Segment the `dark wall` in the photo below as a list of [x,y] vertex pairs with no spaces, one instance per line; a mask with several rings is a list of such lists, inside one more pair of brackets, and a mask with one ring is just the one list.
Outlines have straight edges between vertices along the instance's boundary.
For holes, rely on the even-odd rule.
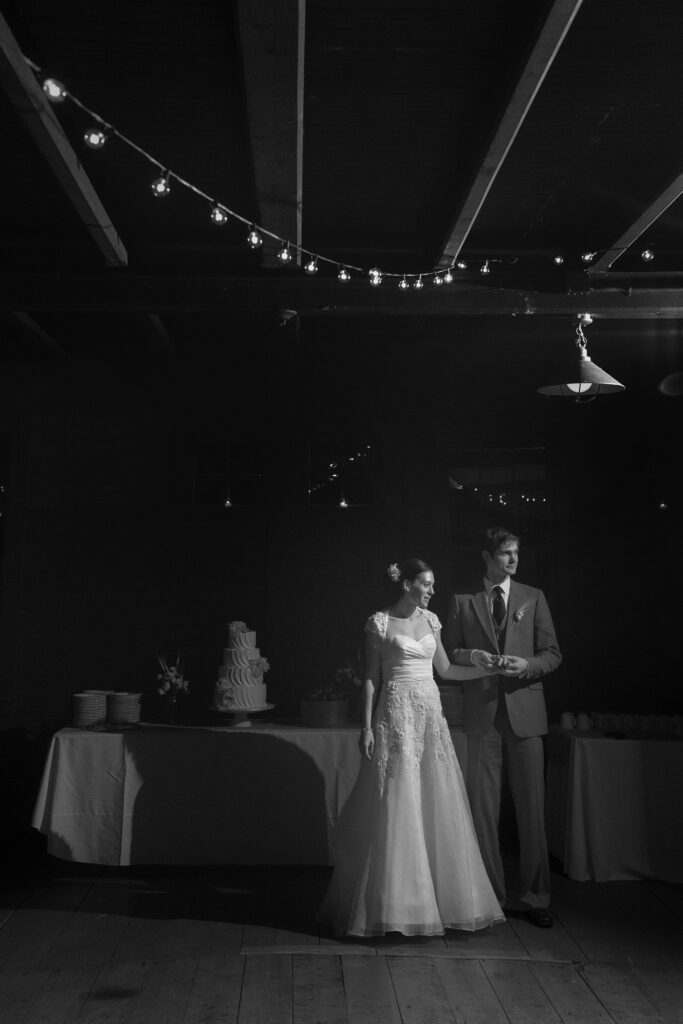
[[[4,577],[1,612],[3,693],[15,695],[15,720],[49,729],[66,718],[70,694],[87,686],[154,691],[156,653],[183,654],[196,711],[208,706],[229,619],[242,618],[258,631],[259,644],[271,663],[269,697],[283,714],[294,714],[303,688],[330,680],[334,670],[360,644],[365,616],[382,603],[381,574],[388,562],[413,554],[431,561],[437,574],[436,612],[444,615],[449,591],[478,569],[478,557],[456,536],[447,476],[450,452],[467,446],[541,446],[546,449],[551,510],[542,543],[532,534],[524,540],[519,578],[547,590],[566,661],[547,687],[552,718],[564,708],[680,712],[675,666],[677,606],[666,594],[682,571],[675,487],[680,465],[680,399],[661,396],[656,383],[677,367],[678,351],[668,335],[644,338],[612,324],[593,358],[627,385],[627,393],[582,405],[538,396],[534,390],[572,341],[569,330],[532,321],[417,321],[381,318],[315,319],[281,328],[261,326],[209,356],[199,340],[193,351],[167,364],[77,362],[4,366],[0,427],[8,443],[10,466],[4,532]],[[372,444],[372,504],[358,508],[311,507],[307,496],[309,447],[329,439],[341,445],[366,439]],[[252,450],[264,486],[256,505],[229,509],[195,504],[193,493],[196,454],[217,439]]]

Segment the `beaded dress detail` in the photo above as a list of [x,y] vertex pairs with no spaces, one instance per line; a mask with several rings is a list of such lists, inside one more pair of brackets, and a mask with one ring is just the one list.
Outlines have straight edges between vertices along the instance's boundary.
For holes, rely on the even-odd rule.
[[396,931],[408,935],[440,935],[447,928],[476,930],[505,919],[485,871],[473,827],[462,774],[442,710],[439,692],[434,680],[432,664],[440,622],[434,613],[423,611],[430,630],[418,640],[400,633],[400,620],[393,620],[390,631],[388,612],[377,612],[368,619],[365,628],[380,651],[382,682],[373,718],[375,749],[372,761],[364,759],[355,785],[338,819],[333,840],[335,871],[318,917],[339,935],[374,936]]

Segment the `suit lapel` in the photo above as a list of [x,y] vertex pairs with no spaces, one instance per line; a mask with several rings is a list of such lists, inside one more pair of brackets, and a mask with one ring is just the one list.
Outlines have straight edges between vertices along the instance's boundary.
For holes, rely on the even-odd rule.
[[483,628],[486,634],[493,646],[494,650],[499,651],[498,643],[496,639],[495,632],[489,611],[485,592],[483,590],[474,596],[473,605]]
[[508,600],[505,629],[502,646],[504,652],[507,647],[507,640],[511,626],[514,621],[514,617],[523,602],[523,596],[521,591],[514,581],[511,581]]

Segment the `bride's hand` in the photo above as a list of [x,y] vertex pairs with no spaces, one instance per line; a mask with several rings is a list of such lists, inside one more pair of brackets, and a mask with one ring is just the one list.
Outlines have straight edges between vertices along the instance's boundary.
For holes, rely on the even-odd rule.
[[362,756],[370,761],[373,756],[375,743],[373,731],[369,727],[361,730],[359,741],[359,748]]

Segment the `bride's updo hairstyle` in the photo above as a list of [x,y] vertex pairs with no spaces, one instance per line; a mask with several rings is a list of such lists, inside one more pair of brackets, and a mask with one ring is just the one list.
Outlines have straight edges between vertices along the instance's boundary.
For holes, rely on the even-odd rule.
[[402,585],[404,580],[412,581],[419,575],[424,572],[433,572],[432,566],[420,559],[412,558],[389,565],[385,571],[384,577],[386,585],[396,600],[399,597],[402,590]]

